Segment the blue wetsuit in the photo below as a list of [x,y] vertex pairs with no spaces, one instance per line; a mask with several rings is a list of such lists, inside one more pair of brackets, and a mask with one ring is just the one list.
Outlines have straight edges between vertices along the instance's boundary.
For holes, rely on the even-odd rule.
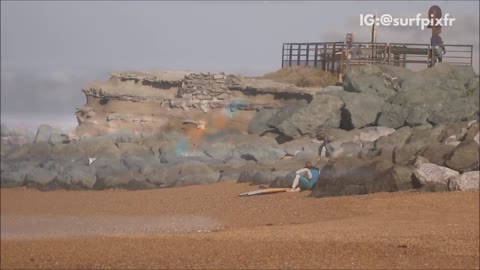
[[312,176],[313,177],[309,180],[302,176],[299,179],[300,184],[302,185],[303,189],[306,189],[311,190],[313,187],[318,181],[320,175],[320,171],[318,168],[314,167],[311,167],[307,169],[311,170],[310,171]]

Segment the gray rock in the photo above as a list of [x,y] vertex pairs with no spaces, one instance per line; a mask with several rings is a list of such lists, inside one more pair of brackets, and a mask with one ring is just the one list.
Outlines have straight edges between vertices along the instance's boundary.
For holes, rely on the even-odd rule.
[[446,185],[440,184],[431,183],[420,187],[421,188],[416,189],[417,192],[444,192],[448,191],[448,187]]
[[440,166],[446,166],[445,161],[449,158],[451,154],[454,150],[456,146],[442,144],[437,142],[434,142],[426,147],[420,154],[429,160],[430,162]]
[[130,180],[132,180],[132,175],[128,169],[121,160],[112,158],[109,159],[105,158],[101,158],[97,160],[91,165],[95,168],[97,180],[93,188],[99,190],[113,188],[118,188],[123,185],[127,185]]
[[[290,171],[295,171],[304,167],[305,165],[305,160],[291,158],[289,159],[283,159],[275,162],[275,163],[267,167],[273,171],[287,171],[292,172]],[[315,163],[315,160],[307,160],[313,163],[315,167],[316,166],[320,166],[321,165]]]
[[144,175],[133,173],[131,173],[131,179],[125,184],[120,185],[119,187],[128,190],[140,190],[153,189],[158,187],[148,181]]
[[346,142],[341,144],[338,148],[336,148],[330,156],[331,158],[350,157],[358,157],[359,154],[362,149],[362,147],[359,143],[351,142]]
[[319,149],[323,142],[315,140],[313,140],[309,138],[303,138],[295,140],[294,140],[281,144],[280,147],[288,156],[294,156],[298,153],[304,150],[308,150],[315,153],[319,154]]
[[431,163],[428,159],[420,155],[416,155],[418,156],[415,156],[413,163],[413,167],[416,168],[420,168],[423,164],[430,163]]
[[1,178],[0,176],[1,184],[1,188],[20,187],[26,185],[25,178],[27,174],[35,168],[38,164],[37,162],[27,161],[22,161],[6,162],[2,159]]
[[[475,75],[471,73],[471,68],[463,68],[442,64],[441,66],[426,70],[420,71],[404,80],[398,94],[392,99],[392,103],[408,109],[410,116],[408,121],[410,126],[424,124],[425,115],[427,117],[427,121],[435,125],[473,119],[478,116],[478,103],[471,97],[472,91],[466,89],[465,86]],[[419,108],[420,112],[415,112],[415,108]]]
[[387,177],[391,172],[393,165],[391,162],[377,159],[365,161],[355,158],[343,157],[330,162],[322,168],[319,181],[312,191],[311,196],[317,197],[358,195],[379,192],[392,192],[394,187],[391,177]]
[[301,107],[293,111],[293,113],[286,114],[284,118],[277,117],[280,113],[284,114],[284,109],[280,110],[274,117],[276,121],[274,121],[275,125],[272,125],[280,132],[292,138],[298,138],[304,135],[311,134],[315,134],[317,129],[324,127],[338,128],[340,124],[341,109],[345,105],[339,98],[328,95],[315,95],[312,101],[306,106]]
[[448,183],[448,188],[450,191],[454,191],[459,190],[459,191],[479,189],[480,173],[480,171],[472,171],[470,172],[466,172],[460,175],[450,177]]
[[384,76],[382,74],[386,72],[384,72],[386,67],[375,65],[361,65],[348,68],[345,73],[344,78],[344,89],[349,92],[368,93],[376,95],[386,99],[390,98],[396,94],[394,87],[386,84]]
[[366,143],[362,143],[362,147],[359,153],[358,154],[358,158],[363,159],[372,159],[380,155],[381,154],[381,150],[377,148],[376,149],[375,142],[368,142]]
[[96,182],[96,172],[94,167],[90,166],[80,165],[75,165],[77,166],[72,166],[66,170],[63,170],[55,179],[56,184],[63,188],[68,189],[85,189],[92,190]]
[[467,131],[464,135],[463,138],[460,136],[459,135],[460,140],[465,141],[475,141],[475,138],[479,132],[479,123],[480,122],[476,121],[469,126],[471,127],[468,127]]
[[47,159],[49,160],[44,160],[38,163],[38,165],[40,168],[44,168],[56,174],[60,173],[64,171],[66,166],[70,164],[71,164],[71,162],[58,160],[52,159]]
[[160,164],[162,165],[156,167],[150,171],[145,173],[146,181],[159,188],[164,188],[173,186],[179,173],[178,168],[176,167],[168,166],[164,164]]
[[180,136],[176,139],[172,139],[161,143],[160,145],[159,152],[161,161],[165,163],[173,163],[182,159],[185,158],[211,159],[208,154],[206,154],[203,146],[199,146],[195,145],[188,137],[184,136]]
[[336,142],[340,144],[344,142],[352,142],[356,140],[356,138],[359,138],[360,134],[363,131],[360,129],[355,129],[347,131],[342,129],[332,128],[327,128],[325,129],[321,129],[317,131],[317,137],[321,140],[326,140],[329,142]]
[[455,122],[472,120],[478,118],[478,105],[475,105],[475,98],[467,97],[460,97],[458,98],[454,98],[450,100],[445,100],[447,106],[441,104],[430,112],[428,119],[429,122],[437,125],[440,124],[451,123]]
[[402,146],[394,148],[393,157],[395,163],[401,165],[406,165],[410,164],[417,154],[421,152],[430,144],[434,142],[438,142],[444,127],[443,126],[439,126],[434,128],[427,128],[417,127],[412,129],[412,134]]
[[254,176],[256,172],[254,171],[248,170],[245,170],[241,171],[238,177],[237,183],[244,183],[253,182]]
[[464,84],[468,83],[472,78],[476,77],[475,71],[472,66],[468,66],[452,65],[446,62],[441,63],[437,64],[432,68],[427,69],[417,72],[427,80],[437,79],[440,78],[448,80],[456,80],[461,82]]
[[480,166],[479,157],[480,155],[479,150],[479,146],[476,142],[472,140],[473,141],[465,141],[460,144],[454,149],[452,154],[450,158],[445,162],[446,166],[452,169],[460,172],[475,171],[479,170]]
[[267,146],[262,147],[258,145],[242,145],[236,147],[235,151],[240,155],[240,157],[246,160],[264,161],[269,160],[278,160],[285,156],[285,152],[283,150],[266,145]]
[[1,188],[9,188],[20,187],[25,185],[25,180],[26,172],[13,171],[9,170],[1,173]]
[[192,162],[184,163],[174,166],[179,169],[179,174],[175,180],[173,186],[184,186],[188,185],[201,184],[216,183],[220,177],[220,173],[213,170],[205,164],[200,162],[190,161]]
[[27,173],[25,177],[26,185],[30,187],[35,187],[42,190],[46,188],[48,184],[56,178],[57,174],[57,172],[47,169],[48,168],[35,167],[28,173]]
[[380,150],[380,155],[384,158],[390,161],[393,161],[393,154],[395,148],[401,148],[407,141],[410,137],[412,133],[411,128],[407,127],[404,127],[399,129],[395,132],[386,136],[379,137],[375,142],[375,148]]
[[241,171],[237,170],[228,170],[223,172],[222,172],[219,180],[217,181],[219,182],[234,181],[238,181],[239,178],[241,174]]
[[318,151],[313,151],[309,149],[308,149],[298,152],[292,159],[304,161],[303,162],[316,160],[319,155]]
[[252,182],[252,184],[255,180],[255,175],[261,172],[271,173],[272,169],[268,167],[252,166],[246,166],[241,169],[241,172],[238,178],[238,183],[245,183]]
[[64,134],[58,134],[52,133],[54,134],[51,134],[48,140],[49,143],[52,144],[57,144],[68,143],[70,141],[68,135]]
[[121,156],[123,157],[134,156],[152,156],[153,154],[148,148],[142,145],[134,143],[117,143],[117,146]]
[[52,157],[52,145],[46,142],[41,142],[37,143],[27,144],[12,149],[6,157],[6,160],[14,160],[18,161],[31,160],[41,161],[42,160],[46,160]]
[[414,174],[416,178],[421,185],[425,185],[434,184],[438,185],[447,186],[448,184],[448,180],[450,177],[458,175],[459,173],[446,167],[441,166],[431,163],[425,163],[418,167],[414,169]]
[[4,160],[0,160],[0,172],[3,173],[6,171],[10,171],[11,169],[11,167],[9,163],[8,163]]
[[88,157],[97,158],[111,158],[115,159],[120,157],[120,153],[115,143],[109,140],[95,138],[91,138],[80,141],[67,144],[61,144],[52,146],[52,156],[57,159],[67,159],[80,161],[88,165]]
[[295,171],[293,171],[284,176],[277,176],[273,182],[269,185],[269,187],[274,188],[288,188],[292,187],[294,179],[296,175]]
[[292,172],[288,170],[276,170],[268,166],[254,166],[256,167],[245,168],[240,174],[238,178],[238,183],[247,183],[249,182],[255,185],[269,185],[273,183],[277,178],[281,178],[288,175]]
[[219,178],[218,182],[229,181],[237,181],[244,170],[251,167],[256,167],[256,162],[252,161],[247,161],[243,159],[239,158],[233,158],[231,159],[225,160],[223,164],[215,164],[211,166],[212,169],[217,171],[221,173],[220,180]]
[[279,125],[286,119],[287,119],[297,111],[301,108],[305,108],[308,104],[306,100],[299,100],[297,101],[292,101],[287,104],[284,106],[267,121],[267,125],[270,127],[275,128]]
[[389,173],[389,177],[391,177],[392,185],[391,191],[398,191],[407,190],[415,188],[412,177],[413,175],[413,170],[411,167],[394,165],[392,169],[390,175]]
[[122,129],[114,132],[109,133],[109,134],[96,137],[93,139],[100,141],[110,141],[114,143],[135,143],[139,141],[140,140],[140,136],[135,134],[132,130],[128,129]]
[[405,126],[407,118],[409,114],[408,109],[407,109],[400,105],[394,104],[386,104],[383,108],[378,120],[377,125],[382,126],[393,128],[397,129],[398,128]]
[[235,158],[235,159],[240,158],[247,160],[261,161],[272,160],[277,160],[285,156],[285,153],[273,138],[263,137],[259,137],[255,135],[231,134],[227,134],[227,135],[209,139],[202,144],[201,148],[206,155],[211,159],[223,161]]
[[358,128],[374,125],[380,112],[381,112],[384,105],[384,99],[376,95],[369,93],[347,93],[341,98],[345,104],[344,110],[347,110],[342,115],[342,122],[344,123],[348,122],[349,129]]
[[450,123],[446,125],[441,134],[439,140],[442,143],[447,143],[447,138],[449,141],[453,141],[453,139],[460,142],[463,141],[468,131],[468,123],[466,122],[458,122],[454,123]]
[[413,127],[425,125],[429,124],[428,123],[427,121],[429,117],[429,114],[424,108],[420,107],[410,107],[408,110],[408,114],[405,121],[408,126]]
[[369,127],[361,129],[361,131],[359,135],[359,141],[362,143],[374,142],[375,141],[379,138],[385,136],[387,136],[395,132],[395,129],[381,126],[377,126],[375,127]]
[[123,162],[128,169],[130,171],[134,171],[143,174],[147,174],[152,171],[156,169],[157,167],[161,166],[161,161],[157,157],[151,156],[127,156],[123,158]]
[[0,159],[6,159],[7,155],[14,149],[19,146],[16,146],[8,143],[4,143],[3,139],[0,143]]
[[467,97],[471,97],[473,100],[474,104],[478,109],[479,105],[479,98],[480,94],[479,77],[477,76],[469,80],[468,84],[466,85],[467,91]]
[[51,135],[61,135],[62,133],[60,130],[52,127],[49,125],[43,124],[39,126],[33,140],[34,143],[41,142],[49,142]]
[[255,162],[251,161],[250,162],[238,157],[234,157],[221,161],[223,162],[218,162],[210,164],[209,165],[212,169],[217,170],[222,172],[231,169],[238,169],[248,165],[249,164],[255,164]]
[[466,85],[467,90],[472,91],[479,89],[480,85],[479,84],[480,78],[478,76],[474,76],[476,77],[471,78]]
[[249,123],[248,128],[248,133],[250,134],[254,134],[261,135],[270,130],[272,130],[272,128],[267,125],[267,122],[280,110],[276,109],[264,109],[257,112],[254,117]]
[[260,185],[270,185],[277,177],[281,177],[286,175],[290,172],[286,171],[258,171],[253,175],[252,180],[251,180],[253,184]]
[[204,152],[206,155],[214,159],[219,160],[225,160],[231,158],[235,156],[235,145],[223,142],[211,142],[213,143],[206,144],[203,146]]

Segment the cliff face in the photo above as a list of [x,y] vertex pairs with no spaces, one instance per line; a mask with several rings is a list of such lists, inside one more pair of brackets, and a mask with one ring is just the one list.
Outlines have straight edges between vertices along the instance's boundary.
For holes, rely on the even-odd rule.
[[181,130],[191,126],[201,127],[213,132],[228,128],[234,128],[246,133],[248,123],[257,110],[265,108],[280,108],[290,100],[311,100],[313,95],[321,90],[320,88],[301,88],[291,85],[262,79],[248,78],[236,75],[220,73],[194,73],[165,71],[148,73],[132,72],[112,73],[109,81],[95,81],[90,83],[82,90],[86,96],[87,104],[77,110],[76,114],[79,125],[76,130],[76,136],[93,136],[105,134],[122,129],[130,129],[140,132],[146,132],[170,130]]

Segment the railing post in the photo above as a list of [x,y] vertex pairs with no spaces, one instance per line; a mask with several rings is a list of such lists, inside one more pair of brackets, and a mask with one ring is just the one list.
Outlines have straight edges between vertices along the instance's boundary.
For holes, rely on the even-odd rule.
[[298,45],[297,58],[297,66],[300,66],[300,62],[301,48],[301,44]]
[[473,45],[470,45],[470,66],[473,66]]
[[283,70],[284,66],[284,54],[285,44],[282,44],[282,60],[281,67]]
[[331,70],[332,73],[336,73],[334,72],[335,70],[335,66],[336,58],[335,60],[336,43],[333,43],[332,59],[332,63]]
[[304,66],[309,66],[309,56],[310,44],[307,43],[306,59],[306,65]]
[[390,45],[388,42],[387,46],[386,50],[388,51],[386,51],[387,55],[387,62],[389,66],[390,64]]
[[430,46],[429,44],[428,47],[428,62],[427,60],[428,64],[428,68],[433,67],[434,59],[434,54],[433,50]]
[[344,71],[344,62],[346,61],[345,58],[347,57],[346,53],[346,49],[344,48],[344,44],[342,44],[341,51],[340,68],[339,81],[341,81],[341,76],[343,75]]
[[326,65],[327,49],[327,43],[324,43],[323,46],[322,62],[322,70],[325,71],[326,71]]
[[315,46],[314,62],[314,67],[317,68],[318,52],[318,43],[316,43]]
[[289,67],[293,66],[292,65],[292,44],[289,44]]

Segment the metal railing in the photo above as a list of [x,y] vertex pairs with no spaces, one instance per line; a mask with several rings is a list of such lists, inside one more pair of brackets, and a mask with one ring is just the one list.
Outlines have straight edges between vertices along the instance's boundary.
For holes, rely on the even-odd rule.
[[473,46],[471,45],[459,45],[447,44],[449,45],[445,45],[446,53],[443,57],[443,61],[456,65],[473,65]]
[[293,43],[283,44],[282,53],[282,68],[288,66],[309,66],[317,68],[321,68],[323,70],[331,70],[334,63],[332,56],[340,49],[344,46],[344,42],[323,42],[319,43]]
[[[350,65],[373,64],[385,64],[405,67],[415,64],[425,65],[427,67],[433,66],[437,60],[433,52],[433,48],[429,44],[411,43],[377,43],[359,42],[353,43],[349,46],[343,42],[318,42],[314,43],[284,43],[282,47],[282,68],[294,66],[307,66],[317,68],[334,73],[342,74],[345,69]],[[454,45],[450,44],[445,45],[446,53],[443,57],[443,62],[447,62],[454,65],[473,65],[473,45]]]

